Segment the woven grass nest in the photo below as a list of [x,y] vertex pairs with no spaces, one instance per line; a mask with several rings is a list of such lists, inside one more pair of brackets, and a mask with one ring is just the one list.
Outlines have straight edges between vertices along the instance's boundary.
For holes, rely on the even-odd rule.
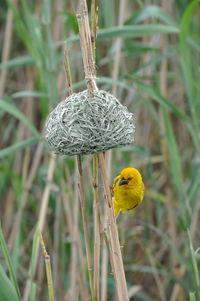
[[133,114],[129,112],[126,107],[121,104],[116,97],[105,91],[101,90],[94,92],[93,97],[88,97],[87,89],[79,93],[75,93],[68,97],[63,101],[59,103],[57,107],[49,114],[45,126],[45,137],[51,149],[56,153],[64,155],[92,154],[97,152],[101,152],[119,146],[129,144],[133,142],[135,129],[133,119]]

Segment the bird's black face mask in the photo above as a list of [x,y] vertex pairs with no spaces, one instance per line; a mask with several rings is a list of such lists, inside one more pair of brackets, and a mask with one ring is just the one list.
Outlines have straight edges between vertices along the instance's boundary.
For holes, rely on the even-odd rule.
[[118,186],[119,186],[123,185],[128,184],[128,180],[126,180],[123,178],[122,178],[119,183]]

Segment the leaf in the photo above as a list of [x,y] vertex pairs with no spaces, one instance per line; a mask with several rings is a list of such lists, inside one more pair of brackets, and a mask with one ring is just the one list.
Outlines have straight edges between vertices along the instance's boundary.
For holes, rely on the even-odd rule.
[[38,142],[40,140],[36,137],[32,137],[32,138],[27,139],[15,144],[1,150],[0,151],[0,158],[4,157],[11,154],[11,153],[16,152],[16,151],[32,145]]
[[196,293],[190,292],[189,293],[189,301],[197,301],[195,294]]
[[187,116],[182,112],[172,103],[163,97],[156,89],[149,86],[143,82],[139,80],[135,77],[131,75],[128,75],[128,78],[132,78],[139,89],[140,89],[147,94],[158,103],[163,107],[168,109],[181,119],[186,120],[187,120]]
[[200,95],[199,80],[200,72],[199,67],[197,63],[199,56],[199,50],[195,49],[191,45],[191,41],[195,42],[192,44],[199,43],[199,35],[196,34],[199,30],[198,21],[198,15],[195,13],[199,11],[198,10],[199,1],[195,0],[190,3],[187,7],[185,11],[181,22],[180,31],[180,42],[179,46],[180,54],[180,58],[183,74],[185,90],[186,90],[188,105],[191,117],[191,122],[190,129],[192,128],[191,136],[192,136],[195,145],[198,152],[200,152],[199,148],[200,142],[199,136],[200,126],[200,110],[199,101]]
[[0,100],[0,109],[1,109],[6,112],[12,115],[23,122],[24,124],[28,126],[34,135],[39,139],[41,139],[41,135],[38,131],[34,126],[27,118],[22,112],[20,112],[16,106],[7,102],[3,100]]
[[116,27],[112,27],[104,29],[100,29],[98,32],[97,39],[114,38],[118,37],[133,38],[156,34],[161,33],[159,34],[175,33],[179,33],[179,31],[176,27],[172,26],[156,24],[151,24],[145,25],[147,24],[142,24],[140,25],[128,25]]
[[22,91],[20,92],[15,93],[11,96],[13,96],[13,98],[26,97],[47,97],[47,94],[37,91]]
[[[127,38],[136,38],[149,35],[158,34],[165,34],[172,33],[177,34],[179,33],[179,29],[177,27],[173,26],[158,24],[151,24],[147,25],[145,24],[141,24],[139,25],[127,25],[112,27],[107,28],[103,29],[99,29],[97,35],[97,40],[102,40],[106,38],[114,38],[118,37]],[[80,36],[76,35],[67,39],[68,43],[73,43],[79,41],[79,37]],[[64,45],[65,41],[65,40],[54,43],[57,46]]]
[[34,64],[35,62],[35,61],[32,56],[27,55],[25,56],[23,56],[17,57],[8,61],[4,63],[0,64],[0,69],[9,68],[25,66],[29,66]]
[[125,24],[133,24],[141,22],[149,18],[153,17],[158,19],[170,25],[178,28],[178,23],[173,19],[163,10],[158,6],[154,5],[148,5],[150,6],[146,6],[141,10],[137,12],[126,21]]
[[21,300],[18,296],[14,287],[12,283],[9,278],[8,278],[1,265],[0,263],[0,301],[17,301]]
[[[15,300],[19,300],[21,299],[20,296],[19,288],[17,283],[14,271],[12,265],[10,257],[6,244],[2,230],[1,225],[0,223],[0,243],[4,257],[5,257],[6,262],[9,272],[11,280],[12,285],[15,290],[15,292],[18,297],[19,298]],[[13,299],[7,299],[10,301]],[[4,299],[1,301],[5,301]],[[4,280],[6,279],[4,278],[3,278]],[[2,286],[1,284],[0,287]]]
[[182,203],[182,199],[185,198],[184,191],[185,191],[183,183],[182,172],[182,164],[179,150],[177,145],[171,120],[170,119],[168,112],[165,110],[163,110],[163,117],[165,128],[165,136],[168,147],[169,153],[169,159],[171,163],[169,167],[171,171],[172,179],[172,183],[173,181],[176,191],[177,191]]

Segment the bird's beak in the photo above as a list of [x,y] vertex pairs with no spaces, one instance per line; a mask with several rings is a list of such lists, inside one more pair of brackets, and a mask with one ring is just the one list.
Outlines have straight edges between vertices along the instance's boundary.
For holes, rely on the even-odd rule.
[[120,186],[123,185],[128,184],[128,181],[123,178],[122,178],[119,183],[118,185]]

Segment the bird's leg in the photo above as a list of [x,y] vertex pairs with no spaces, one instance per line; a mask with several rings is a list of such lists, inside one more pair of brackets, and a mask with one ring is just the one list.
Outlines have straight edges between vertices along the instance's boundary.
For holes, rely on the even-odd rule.
[[109,187],[113,196],[114,193],[114,187],[113,186],[109,186]]

